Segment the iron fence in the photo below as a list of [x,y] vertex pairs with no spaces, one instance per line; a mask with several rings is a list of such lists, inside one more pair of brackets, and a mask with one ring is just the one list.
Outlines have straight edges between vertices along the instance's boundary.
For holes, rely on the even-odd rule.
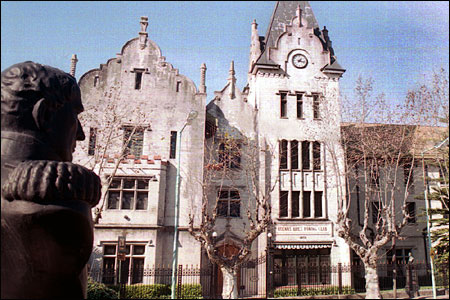
[[[363,264],[339,264],[335,265],[301,264],[290,266],[274,266],[265,255],[256,259],[248,261],[241,265],[238,277],[239,298],[287,297],[292,296],[347,294],[365,292],[365,270]],[[90,271],[90,277],[95,281],[104,283],[120,293],[121,298],[170,298],[170,292],[172,269],[168,266],[142,269],[108,270]],[[177,298],[185,299],[208,298],[214,299],[221,298],[222,284],[220,270],[216,265],[208,265],[204,267],[179,265],[176,274],[176,292]],[[377,266],[380,289],[385,290],[392,289],[395,276],[397,289],[408,288],[408,282],[415,282],[419,287],[431,286],[431,270],[429,264],[425,263],[405,264],[379,264]],[[449,272],[448,265],[442,265],[436,268],[435,278],[437,287],[449,287]]]

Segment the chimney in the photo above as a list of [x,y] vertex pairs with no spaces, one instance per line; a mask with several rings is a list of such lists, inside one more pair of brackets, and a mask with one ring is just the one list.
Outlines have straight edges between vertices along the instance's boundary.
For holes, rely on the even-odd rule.
[[78,63],[77,55],[75,54],[73,54],[71,60],[70,72],[69,74],[73,76],[74,77],[75,77],[76,67],[77,61]]
[[144,49],[146,45],[146,41],[148,36],[148,33],[146,32],[148,24],[148,17],[142,15],[140,23],[141,29],[141,30],[139,33],[140,48],[143,49]]
[[204,64],[203,62],[200,69],[201,71],[201,78],[199,90],[199,93],[206,93],[206,87],[205,83],[206,75],[206,70],[207,70],[205,62]]
[[228,79],[230,86],[230,94],[229,94],[231,99],[235,98],[235,85],[236,79],[234,75],[235,75],[234,65],[234,61],[232,59],[230,66],[229,75]]

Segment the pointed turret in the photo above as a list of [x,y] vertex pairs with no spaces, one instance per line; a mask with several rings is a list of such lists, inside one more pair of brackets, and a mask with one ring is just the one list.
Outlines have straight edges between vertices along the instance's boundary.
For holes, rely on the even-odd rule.
[[234,75],[235,75],[234,65],[234,61],[232,59],[230,66],[229,75],[228,79],[230,90],[229,94],[231,99],[235,98],[235,85],[236,79]]
[[258,33],[256,20],[253,20],[251,30],[251,38],[250,55],[249,68],[249,72],[251,72],[252,67],[261,54],[261,50],[260,39]]

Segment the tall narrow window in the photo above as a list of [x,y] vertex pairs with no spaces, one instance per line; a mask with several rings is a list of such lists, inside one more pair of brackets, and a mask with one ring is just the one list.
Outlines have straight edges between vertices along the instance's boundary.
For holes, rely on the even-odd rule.
[[283,118],[287,117],[287,93],[285,92],[281,92],[280,95],[280,117]]
[[407,202],[406,205],[406,209],[409,216],[407,220],[407,221],[409,224],[413,224],[416,223],[416,215],[415,202]]
[[128,126],[124,127],[124,144],[127,143],[126,147],[125,148],[125,154],[130,154],[135,156],[138,157],[142,155],[143,147],[144,129],[142,128],[136,128],[133,126]]
[[99,80],[99,76],[97,74],[94,78],[94,86],[95,88],[98,84]]
[[319,95],[317,94],[313,94],[313,115],[314,119],[320,119],[320,104]]
[[303,118],[303,94],[298,94],[300,93],[296,94],[297,98],[297,118]]
[[308,141],[302,141],[302,169],[305,170],[310,170],[311,166],[310,165],[310,142]]
[[292,191],[292,206],[291,204],[292,210],[292,217],[299,217],[299,202],[300,192],[298,191]]
[[294,140],[292,141],[291,142],[291,169],[297,169],[299,168],[298,153],[298,141]]
[[323,192],[321,191],[318,191],[314,192],[314,217],[318,218],[319,217],[323,217],[322,208],[322,202]]
[[140,90],[141,89],[142,77],[143,71],[141,70],[135,70],[135,88],[136,90]]
[[181,81],[177,81],[176,86],[176,92],[179,92],[180,90],[181,85]]
[[218,154],[219,158],[219,163],[223,164],[224,167],[232,169],[235,168],[240,168],[241,164],[241,144],[235,143],[235,141],[231,141],[227,143],[221,143],[219,146],[219,150]]
[[380,211],[380,203],[378,202],[372,202],[372,223],[375,224],[376,224],[379,218],[381,218]]
[[320,148],[321,146],[319,142],[313,142],[313,166],[314,170],[321,170],[321,153]]
[[414,186],[414,169],[411,164],[412,163],[407,163],[403,166],[404,180],[405,188],[411,189],[411,192],[413,192]]
[[311,192],[309,191],[303,191],[303,217],[311,217]]
[[95,155],[96,143],[97,132],[97,128],[95,128],[91,127],[90,129],[89,140],[88,155]]
[[280,143],[280,169],[286,169],[288,168],[287,159],[288,151],[287,147],[288,143],[286,140],[282,140]]
[[171,159],[176,158],[176,152],[177,136],[177,132],[175,131],[171,131],[170,144],[170,157]]
[[288,215],[288,192],[286,191],[280,191],[279,211],[279,216],[282,217],[287,217]]

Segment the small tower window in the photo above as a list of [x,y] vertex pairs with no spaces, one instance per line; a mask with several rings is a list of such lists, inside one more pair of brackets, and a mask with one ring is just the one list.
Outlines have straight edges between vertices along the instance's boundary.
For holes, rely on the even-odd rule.
[[135,88],[136,90],[140,90],[141,88],[142,78],[143,70],[135,70]]
[[287,93],[285,92],[281,92],[280,95],[280,117],[282,118],[286,118],[287,116]]
[[169,156],[171,159],[176,158],[176,150],[177,136],[177,132],[175,131],[171,131],[170,144],[170,156]]
[[299,94],[301,93],[297,94],[296,93],[297,99],[297,118],[303,118],[303,94]]
[[95,128],[91,127],[90,130],[89,140],[88,155],[95,155],[96,143],[97,132],[97,128]]
[[176,88],[176,92],[179,92],[180,90],[181,85],[181,81],[177,81]]
[[318,94],[314,94],[313,97],[313,115],[314,119],[320,119],[320,103],[319,96]]
[[98,84],[99,80],[99,76],[97,74],[94,78],[94,86],[95,88]]

